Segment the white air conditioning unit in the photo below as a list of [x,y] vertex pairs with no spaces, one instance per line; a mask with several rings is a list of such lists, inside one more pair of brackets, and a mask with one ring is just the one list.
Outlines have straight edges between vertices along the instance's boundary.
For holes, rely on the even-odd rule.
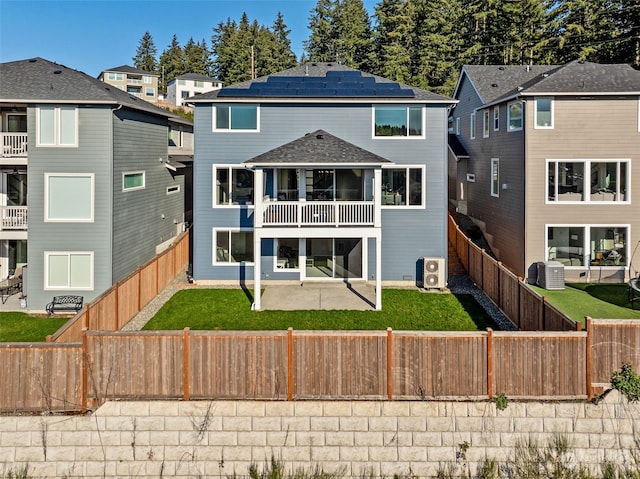
[[435,288],[442,289],[446,286],[445,263],[444,258],[425,258],[423,260],[423,288],[428,289]]

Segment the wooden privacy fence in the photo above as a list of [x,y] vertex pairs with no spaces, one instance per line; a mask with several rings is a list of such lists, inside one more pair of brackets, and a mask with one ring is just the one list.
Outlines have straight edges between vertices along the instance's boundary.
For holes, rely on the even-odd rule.
[[588,319],[586,331],[560,332],[454,332],[368,331],[271,331],[249,332],[194,331],[130,332],[83,331],[81,343],[0,344],[0,370],[4,387],[0,389],[0,412],[33,411],[83,411],[109,399],[262,399],[285,400],[323,399],[341,400],[352,399],[407,400],[426,399],[488,399],[501,392],[511,398],[562,399],[593,398],[594,391],[608,384],[612,373],[628,362],[640,371],[640,320],[613,321]]
[[449,214],[448,227],[449,239],[469,276],[510,320],[520,331],[580,331],[582,327],[581,323],[576,322],[547,302],[545,298],[530,288],[519,278],[509,270],[472,242],[459,228]]
[[92,302],[86,304],[80,312],[66,323],[53,335],[47,338],[47,342],[79,342],[82,337],[82,329],[114,331],[119,330],[128,322],[161,291],[170,284],[187,265],[189,260],[189,241],[190,229],[179,235],[173,245],[136,270],[122,281],[115,284]]

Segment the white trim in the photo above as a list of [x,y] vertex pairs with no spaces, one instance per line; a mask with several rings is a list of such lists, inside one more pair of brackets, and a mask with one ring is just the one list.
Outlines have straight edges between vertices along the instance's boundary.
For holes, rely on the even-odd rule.
[[[406,170],[413,169],[421,169],[421,205],[412,205],[408,204],[404,205],[387,205],[381,204],[381,209],[426,209],[426,165],[384,165],[382,168],[383,172],[386,169],[402,169]],[[407,184],[405,188],[407,204],[409,201],[408,193],[409,191],[409,175],[407,170],[406,179]],[[382,198],[381,184],[373,194],[380,194],[381,198]]]
[[500,121],[500,109],[499,105],[495,105],[493,108],[493,130],[495,131],[499,131]]
[[[221,103],[213,105],[212,110],[212,132],[237,133],[260,133],[260,105],[254,98],[249,104],[256,107],[256,129],[231,129],[231,106],[247,106],[241,102],[237,103],[235,102]],[[220,107],[225,107],[229,108],[229,128],[223,128],[219,129],[216,127],[217,115],[217,109]]]
[[[93,223],[95,215],[95,173],[45,173],[44,176],[44,223],[50,223]],[[88,178],[90,181],[90,206],[91,212],[89,218],[82,218],[78,219],[72,218],[49,218],[49,179],[52,177],[77,177]]]
[[[254,245],[252,243],[254,261],[248,262],[217,262],[217,232],[227,232],[229,241],[229,250],[228,254],[231,255],[231,233],[243,232],[256,234],[253,227],[213,227],[212,232],[211,242],[212,248],[212,266],[237,266],[241,265],[252,266],[256,263],[256,253]],[[255,236],[253,243],[255,243]],[[261,254],[260,250],[259,254]]]
[[[122,173],[122,192],[126,192],[144,189],[146,188],[146,173],[143,169],[138,171],[126,171]],[[141,175],[142,175],[142,186],[139,186],[127,188],[125,186],[125,176]]]
[[461,130],[461,119],[460,117],[456,117],[455,120],[455,127],[456,135],[458,135],[459,137]]
[[[490,184],[490,191],[492,197],[499,197],[500,187],[499,161],[499,158],[491,158]],[[494,169],[497,176],[497,181],[494,183]],[[494,184],[496,185],[496,189],[494,192]]]
[[482,130],[483,134],[483,138],[489,138],[490,132],[490,112],[488,109],[484,109],[483,112],[483,126]]
[[[256,187],[255,172],[241,164],[212,164],[212,208],[254,208],[256,201]],[[233,182],[232,180],[233,176],[232,169],[244,170],[253,175],[253,193],[254,197],[252,203],[250,204],[231,203],[231,199],[233,196]],[[222,204],[216,203],[217,195],[216,187],[217,183],[217,169],[227,169],[229,176],[228,178],[230,187],[228,202]]]
[[[507,103],[507,131],[510,132],[520,131],[523,130],[524,124],[524,102],[520,100],[518,100]],[[511,106],[519,102],[521,109],[521,116],[520,118],[521,122],[521,126],[512,128],[511,125]]]
[[476,113],[475,111],[470,114],[470,139],[475,139],[476,137],[476,131],[475,131],[477,126],[476,123]]
[[[554,129],[554,97],[547,97],[535,96],[534,99],[534,129]],[[544,100],[548,99],[550,102],[550,124],[545,126],[538,126],[538,110],[537,108],[538,104],[538,100]]]
[[[423,105],[421,108],[421,135],[409,135],[410,108],[416,108],[418,105],[409,105],[402,103],[404,104],[383,104],[385,105],[372,104],[371,108],[372,114],[371,118],[372,124],[372,139],[379,140],[420,140],[426,138],[426,109]],[[375,134],[376,126],[376,121],[375,114],[377,106],[381,106],[384,108],[391,108],[406,109],[407,133],[406,135],[386,136],[378,136]]]
[[173,185],[171,186],[167,186],[166,190],[166,194],[169,195],[173,195],[179,193],[181,190],[180,185]]
[[[36,147],[69,148],[74,148],[78,147],[79,141],[79,114],[77,105],[67,105],[61,106],[58,104],[46,105],[48,109],[53,109],[54,113],[54,133],[54,143],[40,143],[41,131],[40,119],[42,106],[38,106],[36,109]],[[74,143],[65,144],[61,143],[61,122],[60,113],[62,108],[67,109],[74,108]]]
[[[89,291],[94,289],[94,251],[44,251],[44,290],[76,290]],[[90,257],[90,285],[85,287],[57,286],[51,286],[48,284],[49,280],[49,257],[53,255],[58,256],[68,256],[68,268],[69,266],[69,262],[72,255],[82,255]],[[69,278],[71,276],[69,272]]]

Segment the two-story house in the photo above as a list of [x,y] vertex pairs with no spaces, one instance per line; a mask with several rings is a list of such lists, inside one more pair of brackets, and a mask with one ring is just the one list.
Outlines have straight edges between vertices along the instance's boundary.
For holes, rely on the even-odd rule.
[[556,261],[563,264],[567,280],[586,281],[623,281],[640,269],[640,253],[633,255],[640,241],[640,205],[634,189],[640,186],[640,73],[627,65],[602,65],[578,60],[561,66],[524,66],[466,65],[462,69],[454,95],[458,102],[450,118],[449,190],[451,202],[462,212],[467,214],[481,227],[495,254],[504,264],[519,275],[534,278],[538,262]]
[[159,75],[126,65],[120,66],[102,71],[99,75],[98,79],[134,96],[153,103],[157,101],[159,93],[158,84]]
[[222,81],[201,74],[193,73],[188,73],[179,76],[168,83],[167,88],[167,101],[170,105],[181,106],[185,104],[184,100],[190,97],[222,88]]
[[381,308],[381,284],[407,285],[422,281],[422,257],[440,259],[432,263],[446,279],[447,217],[446,169],[447,153],[447,113],[452,99],[365,73],[337,63],[311,63],[188,99],[195,107],[194,206],[194,277],[198,282],[239,281],[254,282],[254,309],[260,309],[260,288],[263,281],[375,281],[377,310]]
[[0,227],[0,262],[4,276],[23,263],[28,263],[28,276],[24,285],[29,310],[42,310],[53,295],[78,294],[91,300],[153,257],[159,249],[168,246],[182,228],[185,209],[185,163],[169,158],[168,133],[174,124],[190,127],[189,122],[172,116],[169,112],[80,72],[41,58],[0,64],[0,109],[2,121],[2,150],[0,160],[0,209],[2,216]]

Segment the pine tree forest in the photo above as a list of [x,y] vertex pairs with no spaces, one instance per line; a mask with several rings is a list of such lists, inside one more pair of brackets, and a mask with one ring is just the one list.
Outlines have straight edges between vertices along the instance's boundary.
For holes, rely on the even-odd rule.
[[159,57],[150,32],[144,32],[133,60],[136,67],[160,74],[163,88],[176,76],[189,72],[215,77],[229,85],[276,72],[307,61],[334,61],[397,81],[446,95],[451,95],[461,66],[465,64],[501,64],[510,65],[561,64],[574,60],[583,60],[601,63],[627,63],[640,70],[640,0],[379,0],[370,16],[361,0],[318,0],[308,17],[309,38],[304,42],[304,53],[297,59],[289,39],[290,30],[279,11],[271,26],[260,25],[245,13],[237,21],[229,18],[213,27],[210,44],[190,38],[182,47],[175,35]]

